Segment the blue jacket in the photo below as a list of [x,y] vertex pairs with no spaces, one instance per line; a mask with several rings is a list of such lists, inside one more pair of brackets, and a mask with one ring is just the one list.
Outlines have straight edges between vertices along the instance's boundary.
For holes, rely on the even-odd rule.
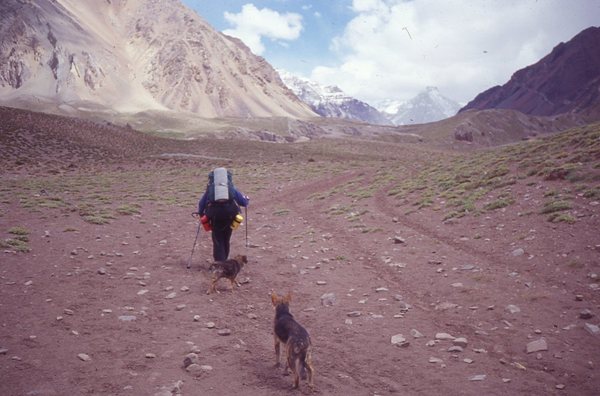
[[[247,207],[249,203],[249,198],[245,196],[236,189],[234,189],[234,200],[238,205],[243,207]],[[207,205],[207,192],[205,191],[198,203],[198,212],[201,216],[205,214],[205,210]]]

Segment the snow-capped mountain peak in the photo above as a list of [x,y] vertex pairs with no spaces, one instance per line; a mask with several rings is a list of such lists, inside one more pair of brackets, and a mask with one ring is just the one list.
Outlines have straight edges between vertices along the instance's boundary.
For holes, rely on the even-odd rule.
[[305,78],[297,76],[283,70],[278,70],[281,78],[285,85],[301,100],[306,103],[317,113],[324,117],[350,119],[375,124],[381,124],[385,125],[390,124],[390,121],[376,109],[368,104],[347,95],[337,86],[324,86]]
[[393,100],[382,101],[378,106],[379,110],[390,118],[395,125],[399,125],[418,124],[432,122],[447,118],[456,114],[460,108],[459,103],[442,95],[437,87],[429,86],[413,98],[405,102]]

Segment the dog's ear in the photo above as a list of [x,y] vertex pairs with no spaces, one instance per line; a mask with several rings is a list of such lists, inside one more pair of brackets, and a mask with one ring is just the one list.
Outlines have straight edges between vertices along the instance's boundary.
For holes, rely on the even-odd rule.
[[290,304],[288,303],[290,303],[292,299],[292,295],[291,292],[288,292],[286,296],[283,299],[284,303]]
[[273,305],[275,306],[277,304],[278,298],[277,294],[273,291],[271,293],[271,300]]

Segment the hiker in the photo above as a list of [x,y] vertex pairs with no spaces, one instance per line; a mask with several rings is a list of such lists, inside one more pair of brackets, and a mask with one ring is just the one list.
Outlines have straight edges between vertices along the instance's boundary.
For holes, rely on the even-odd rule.
[[235,220],[242,221],[236,218],[236,215],[240,214],[240,206],[247,207],[249,202],[249,198],[238,191],[234,186],[232,180],[232,173],[225,168],[217,168],[210,172],[208,177],[209,181],[207,187],[198,204],[198,213],[200,218],[205,215],[208,219],[212,231],[213,253],[213,257],[215,261],[224,261],[228,259],[230,247],[230,240],[233,229],[239,224],[234,224]]

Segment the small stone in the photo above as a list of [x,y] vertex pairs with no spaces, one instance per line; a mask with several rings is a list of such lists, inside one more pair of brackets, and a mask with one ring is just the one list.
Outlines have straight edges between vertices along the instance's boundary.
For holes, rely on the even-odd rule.
[[515,257],[521,256],[525,253],[524,249],[520,248],[519,248],[512,251],[512,255]]
[[391,337],[391,344],[394,345],[402,347],[405,347],[409,345],[409,343],[406,339],[402,334],[397,334]]
[[334,293],[325,293],[320,297],[321,303],[324,306],[333,306],[336,302],[336,297]]
[[432,347],[436,345],[435,341],[433,340],[429,340],[431,341],[428,341],[425,345],[429,347]]
[[74,313],[74,311],[70,309],[64,309],[64,311],[63,312],[68,315],[73,315]]
[[375,290],[377,292],[385,292],[390,291],[385,287],[380,287]]
[[229,336],[231,334],[231,330],[229,329],[221,329],[217,331],[217,334],[223,336]]
[[345,319],[345,324],[348,325],[352,325],[353,323],[354,322],[350,319],[349,318]]
[[187,371],[191,373],[197,373],[202,371],[200,364],[192,363],[185,368],[186,370]]
[[588,323],[585,323],[584,325],[584,329],[587,331],[592,335],[599,335],[600,333],[600,327],[596,325]]
[[406,243],[405,239],[400,236],[395,236],[393,239],[394,243],[397,244],[404,244]]
[[103,309],[102,312],[103,313],[107,314],[112,313],[112,309]]
[[578,301],[583,301],[584,297],[583,295],[577,294],[579,295],[575,295],[575,300]]
[[149,359],[153,359],[156,358],[156,354],[152,353],[147,353],[146,352],[145,357]]
[[132,315],[122,315],[117,318],[121,321],[127,322],[134,321],[137,319],[136,316]]
[[507,378],[502,378],[503,383],[507,383],[511,382],[511,379]]
[[167,244],[167,240],[161,240],[160,242],[159,240],[159,245],[165,245]]
[[198,355],[195,353],[190,353],[184,358],[184,362],[183,363],[185,368],[187,369],[190,365],[199,363],[198,362]]
[[256,314],[252,313],[248,313],[247,316],[248,319],[254,320],[258,318],[258,316]]
[[216,324],[213,322],[207,322],[206,325],[207,328],[211,329],[216,327]]
[[213,367],[209,365],[202,365],[201,364],[200,369],[205,372],[209,372],[213,370]]
[[439,310],[444,311],[449,309],[453,309],[458,307],[458,305],[453,303],[447,302],[443,302],[439,304],[438,303],[435,307],[435,310]]
[[435,363],[435,364],[439,363],[443,363],[443,360],[439,358],[433,357],[431,357],[428,359],[429,363]]
[[421,338],[425,336],[417,330],[415,329],[411,329],[410,333],[413,338]]
[[590,310],[589,309],[585,309],[580,312],[579,317],[582,319],[590,319],[594,316]]
[[317,283],[315,284],[320,285],[326,285],[327,283],[326,281],[320,280],[315,282]]
[[166,297],[165,295],[165,299],[171,299],[175,298],[177,294],[175,293],[177,292],[171,292],[173,293],[169,293]]
[[566,386],[563,384],[558,384],[554,387],[557,389],[561,390],[565,389]]
[[512,314],[513,314],[521,312],[521,310],[518,306],[514,305],[511,304],[506,307],[506,310]]
[[137,293],[137,295],[144,295],[149,292],[148,291],[147,289],[142,289],[143,290],[139,290]]
[[464,358],[466,359],[463,359],[463,363],[464,362],[468,364],[472,364],[473,362],[473,360],[468,358]]
[[105,268],[101,267],[97,270],[97,273],[101,275],[105,275],[107,272]]
[[452,346],[448,348],[447,351],[453,353],[458,353],[463,352],[463,348],[459,346]]
[[546,341],[543,337],[539,339],[531,342],[527,344],[526,349],[526,351],[529,355],[529,353],[533,353],[541,351],[546,351],[548,350],[548,346]]
[[175,309],[177,310],[175,311],[180,311],[186,308],[186,304],[181,304],[177,305]]
[[191,289],[187,286],[182,286],[180,289],[180,291],[185,292],[189,291]]
[[435,338],[437,340],[453,340],[456,338],[447,333],[436,333]]
[[456,346],[461,346],[459,347],[466,348],[468,344],[468,343],[467,339],[463,337],[459,337],[452,340],[453,345]]
[[469,381],[482,381],[486,379],[486,375],[484,374],[479,374],[481,375],[476,375],[469,377]]
[[201,320],[199,319],[201,319],[199,315],[194,315],[193,317],[193,321],[197,322]]
[[0,348],[0,355],[5,355],[7,354],[8,350],[7,348]]
[[358,317],[362,315],[363,314],[359,311],[351,311],[353,312],[348,312],[347,315],[349,317]]
[[84,353],[81,353],[76,356],[81,360],[87,362],[87,361],[91,361],[91,357],[88,355]]
[[25,286],[29,286],[33,284],[33,281],[30,280],[24,283]]

